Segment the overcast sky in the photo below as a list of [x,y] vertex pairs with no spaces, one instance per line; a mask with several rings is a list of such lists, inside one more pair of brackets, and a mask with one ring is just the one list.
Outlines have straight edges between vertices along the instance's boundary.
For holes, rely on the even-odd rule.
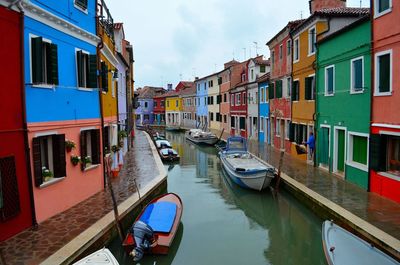
[[[256,41],[258,48],[258,53],[269,57],[269,52],[265,43],[285,26],[288,21],[309,17],[308,0],[144,0],[106,0],[115,22],[123,22],[126,38],[133,44],[135,60],[135,88],[147,85],[156,86],[164,86],[168,83],[176,84],[179,80],[193,80],[195,75],[201,77],[222,70],[224,62],[234,59],[242,61],[256,54]],[[360,0],[347,0],[347,7],[360,7]],[[362,0],[362,7],[369,7],[369,0]]]

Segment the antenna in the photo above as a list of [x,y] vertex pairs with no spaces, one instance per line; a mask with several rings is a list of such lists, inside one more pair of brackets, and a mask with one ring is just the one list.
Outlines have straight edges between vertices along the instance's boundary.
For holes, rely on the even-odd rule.
[[183,76],[182,73],[179,74],[180,80],[183,80],[182,77]]
[[246,48],[242,48],[244,52],[244,60],[246,60]]
[[252,42],[255,44],[256,56],[258,56],[258,50],[259,46],[258,48],[258,42],[256,41]]
[[360,0],[360,9],[362,6],[362,0]]
[[303,11],[300,11],[300,18],[303,19]]
[[233,59],[234,61],[235,58],[235,53],[234,49],[232,53]]

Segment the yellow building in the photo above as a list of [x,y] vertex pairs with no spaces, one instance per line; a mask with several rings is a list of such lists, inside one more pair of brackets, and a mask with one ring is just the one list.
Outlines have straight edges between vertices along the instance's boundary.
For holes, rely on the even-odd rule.
[[329,2],[331,6],[326,6],[324,1],[320,0],[312,0],[310,6],[311,16],[305,20],[291,32],[293,43],[293,64],[292,71],[293,81],[291,94],[292,104],[292,112],[291,137],[292,144],[291,149],[291,153],[301,159],[306,160],[314,159],[313,158],[309,149],[307,154],[298,154],[296,145],[307,142],[310,132],[314,133],[315,129],[314,126],[316,118],[315,107],[316,90],[315,73],[315,65],[317,49],[316,42],[324,37],[333,33],[350,24],[359,18],[360,14],[364,10],[361,8],[346,8],[344,1],[338,0]]
[[182,109],[183,111],[182,99],[179,94],[179,91],[171,91],[166,94],[166,103],[165,107],[166,113],[166,126],[168,127],[172,127],[176,128],[182,126]]

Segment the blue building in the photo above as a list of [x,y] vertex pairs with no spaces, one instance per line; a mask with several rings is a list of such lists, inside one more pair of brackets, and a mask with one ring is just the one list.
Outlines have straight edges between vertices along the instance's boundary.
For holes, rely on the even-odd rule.
[[[29,143],[31,151],[33,182],[35,186],[33,192],[38,223],[50,217],[71,207],[103,189],[104,184],[101,154],[101,119],[99,93],[97,82],[97,46],[100,40],[96,35],[96,0],[65,0],[61,1],[45,0],[31,0],[22,2],[25,11],[24,28],[25,77],[26,107]],[[81,157],[80,166],[71,162],[71,156]],[[67,147],[72,143],[76,146],[72,150]]]
[[261,143],[265,143],[270,144],[270,129],[269,114],[270,116],[269,109],[269,103],[268,92],[269,84],[268,86],[270,74],[268,73],[259,78],[257,81],[258,82],[259,108],[259,142]]
[[208,100],[207,102],[208,96],[208,90],[207,77],[204,77],[195,81],[196,91],[196,127],[201,128],[207,129],[208,127]]

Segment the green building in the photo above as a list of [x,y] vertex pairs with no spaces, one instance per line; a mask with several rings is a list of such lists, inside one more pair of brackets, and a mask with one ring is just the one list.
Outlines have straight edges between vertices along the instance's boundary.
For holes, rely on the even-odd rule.
[[368,190],[368,162],[371,98],[371,43],[371,23],[368,15],[338,31],[326,37],[318,42],[317,57],[317,97],[316,104],[317,134],[316,161],[318,166],[326,169]]

